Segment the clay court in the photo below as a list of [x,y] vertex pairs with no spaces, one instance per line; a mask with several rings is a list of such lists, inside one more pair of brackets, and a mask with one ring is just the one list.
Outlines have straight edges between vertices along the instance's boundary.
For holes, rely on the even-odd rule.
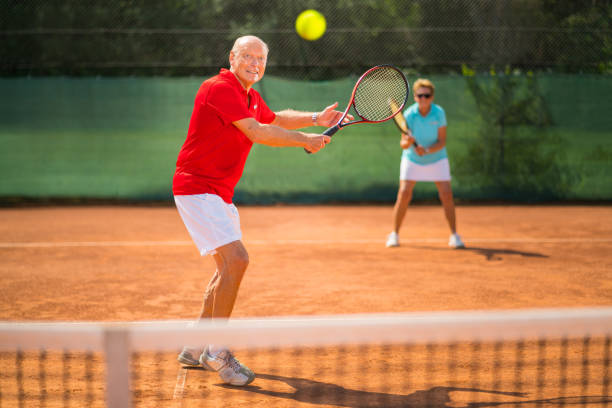
[[[446,246],[448,233],[440,206],[411,206],[400,235],[401,247],[388,249],[383,245],[391,223],[391,206],[283,206],[257,207],[239,206],[245,243],[251,259],[234,311],[234,317],[256,317],[371,313],[611,306],[612,302],[612,208],[603,206],[459,206],[458,226],[468,248],[453,251]],[[0,321],[121,321],[193,319],[199,311],[202,294],[215,266],[211,257],[200,258],[174,207],[106,207],[11,208],[0,210],[0,268],[3,272],[0,287]],[[293,376],[290,362],[283,372],[268,372],[257,366],[258,356],[238,356],[259,374],[252,386],[242,389],[221,386],[218,376],[199,370],[185,370],[185,384],[179,401],[172,396],[179,368],[172,356],[164,357],[163,390],[167,404],[198,407],[205,395],[214,395],[222,401],[226,393],[245,401],[246,406],[292,405],[303,406],[418,406],[423,394],[429,393],[436,406],[461,406],[473,399],[465,393],[440,388],[449,382],[443,379],[424,388],[402,389],[395,379],[385,393],[389,405],[367,405],[368,395],[382,393],[373,385],[362,386],[358,371],[343,384],[325,383],[325,374],[306,371]],[[496,400],[526,406],[538,396],[525,393],[522,397],[495,395]],[[146,406],[146,394],[157,392],[155,383],[144,380],[134,402]],[[340,400],[324,397],[335,386],[351,391]],[[599,406],[611,398],[593,389],[591,406]],[[581,395],[579,390],[569,388],[568,395]],[[157,363],[145,359],[142,363],[151,368]],[[540,395],[541,402],[559,395]],[[304,398],[303,387],[310,389]]]

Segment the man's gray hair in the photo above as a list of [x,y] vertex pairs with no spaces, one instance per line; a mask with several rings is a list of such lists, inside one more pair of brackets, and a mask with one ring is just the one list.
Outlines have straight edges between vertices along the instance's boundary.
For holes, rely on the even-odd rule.
[[232,52],[237,53],[242,44],[249,41],[253,41],[254,40],[260,42],[264,47],[267,54],[269,52],[269,48],[267,44],[262,40],[258,37],[251,35],[246,35],[240,37],[236,39],[233,46],[231,50]]

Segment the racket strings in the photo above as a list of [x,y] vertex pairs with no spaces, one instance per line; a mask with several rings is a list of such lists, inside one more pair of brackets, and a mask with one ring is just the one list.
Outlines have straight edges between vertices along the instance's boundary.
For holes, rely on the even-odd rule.
[[355,91],[354,103],[354,107],[360,117],[370,121],[381,121],[389,118],[399,111],[404,104],[408,94],[408,85],[402,73],[392,67],[386,66],[382,66],[368,72],[362,79]]

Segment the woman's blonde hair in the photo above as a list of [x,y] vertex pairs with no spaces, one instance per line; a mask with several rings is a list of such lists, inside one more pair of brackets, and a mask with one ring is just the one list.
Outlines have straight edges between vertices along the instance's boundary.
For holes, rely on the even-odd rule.
[[423,87],[430,89],[432,94],[434,94],[435,90],[435,86],[434,85],[431,81],[427,79],[419,78],[414,83],[412,91],[415,92],[420,88]]

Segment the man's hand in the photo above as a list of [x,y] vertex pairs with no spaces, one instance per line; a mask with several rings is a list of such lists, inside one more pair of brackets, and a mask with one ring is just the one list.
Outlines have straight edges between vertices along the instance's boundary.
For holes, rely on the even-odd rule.
[[[338,101],[333,104],[327,107],[317,115],[317,121],[316,125],[328,127],[335,126],[343,115],[343,112],[335,110],[338,105]],[[355,119],[352,114],[347,114],[347,116],[343,119],[343,123],[346,123]]]
[[329,136],[320,134],[306,134],[307,138],[304,148],[310,152],[315,153],[322,149],[325,145],[329,143],[331,139]]

